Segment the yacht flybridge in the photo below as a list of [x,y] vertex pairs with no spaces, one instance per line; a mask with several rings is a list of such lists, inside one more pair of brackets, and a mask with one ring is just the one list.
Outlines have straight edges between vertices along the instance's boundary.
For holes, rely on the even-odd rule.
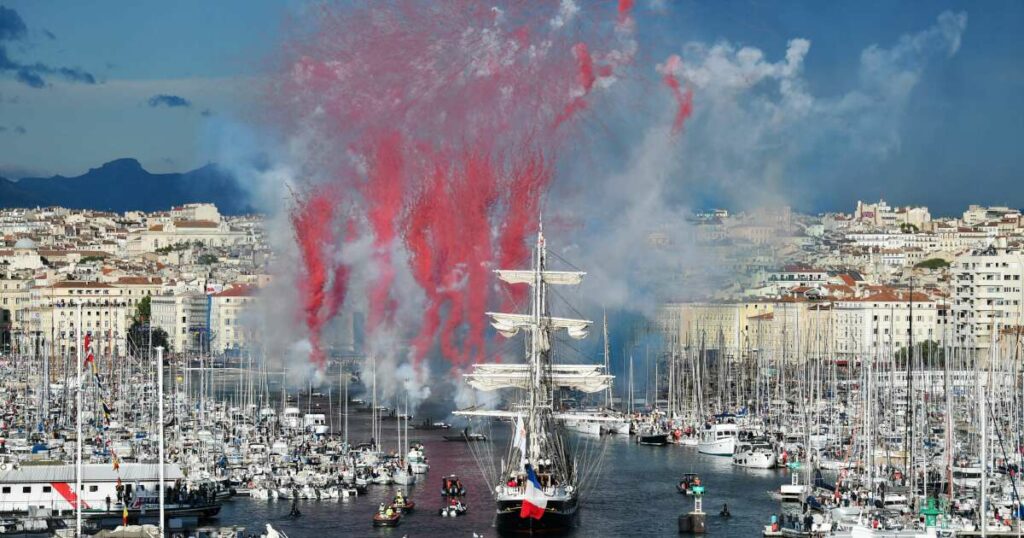
[[522,364],[478,364],[464,376],[469,385],[478,390],[517,389],[521,399],[509,410],[462,410],[455,414],[472,417],[503,417],[511,420],[514,428],[511,444],[494,477],[482,464],[486,479],[494,484],[492,490],[496,503],[496,525],[500,533],[558,532],[570,529],[577,521],[581,485],[585,483],[591,470],[585,468],[572,456],[564,435],[562,421],[567,417],[555,412],[557,389],[566,388],[587,393],[605,391],[614,377],[606,374],[604,365],[552,363],[552,340],[560,330],[575,339],[585,338],[592,321],[552,316],[548,307],[548,285],[576,285],[582,282],[584,272],[547,270],[545,241],[541,230],[537,237],[532,270],[496,270],[498,278],[511,285],[531,285],[531,312],[523,314],[489,312],[493,328],[506,337],[512,337],[523,331],[526,337],[526,362]]

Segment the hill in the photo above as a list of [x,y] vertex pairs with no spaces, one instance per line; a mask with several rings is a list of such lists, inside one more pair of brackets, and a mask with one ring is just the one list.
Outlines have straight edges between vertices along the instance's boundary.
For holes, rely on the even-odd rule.
[[222,213],[229,215],[253,212],[246,193],[231,175],[212,164],[184,173],[153,174],[145,170],[137,160],[127,158],[111,161],[76,177],[55,176],[46,178],[24,178],[15,182],[0,177],[0,208],[28,207],[53,205],[79,209],[92,209],[122,212],[130,210],[154,211],[167,209],[172,206],[195,202],[207,202],[216,204]]

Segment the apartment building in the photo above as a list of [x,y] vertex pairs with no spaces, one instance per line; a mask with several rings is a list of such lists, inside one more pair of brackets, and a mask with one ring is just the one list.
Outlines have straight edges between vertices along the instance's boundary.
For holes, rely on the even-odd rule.
[[221,292],[209,296],[210,320],[210,348],[213,353],[223,353],[229,351],[241,350],[254,341],[254,324],[256,320],[250,316],[254,311],[259,300],[258,293],[258,288],[244,285],[237,285]]
[[53,351],[60,354],[75,353],[78,347],[78,333],[80,328],[82,335],[92,334],[95,353],[102,356],[122,356],[125,352],[125,341],[131,317],[136,309],[129,301],[125,290],[106,283],[79,281],[61,281],[32,287],[30,291],[30,305],[27,311],[27,325],[29,331],[37,331],[52,344]]
[[958,345],[985,351],[991,347],[995,330],[1008,330],[1021,327],[1024,320],[1024,288],[1021,281],[1024,274],[1024,253],[1019,249],[1009,249],[1004,238],[991,247],[974,251],[956,258],[951,268],[953,283],[952,312],[954,332]]
[[204,349],[208,340],[208,299],[206,294],[196,293],[154,295],[151,299],[151,316],[153,325],[162,329],[168,334],[168,342],[171,352],[180,353],[196,353]]

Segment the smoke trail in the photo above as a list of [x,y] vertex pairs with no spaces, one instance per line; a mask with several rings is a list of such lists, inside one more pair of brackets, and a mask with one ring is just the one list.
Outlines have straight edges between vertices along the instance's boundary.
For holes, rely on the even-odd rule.
[[310,361],[320,369],[324,366],[325,358],[321,343],[322,332],[325,324],[335,316],[344,302],[348,275],[347,266],[332,259],[326,249],[337,244],[338,238],[335,233],[335,221],[339,200],[334,190],[323,188],[304,194],[292,211],[291,219],[303,264],[303,271],[298,285],[302,291],[303,301],[302,309],[305,323],[309,331]]
[[[298,130],[315,130],[318,141],[308,146],[307,167],[330,171],[325,192],[344,193],[373,244],[365,286],[369,353],[396,356],[387,346],[399,347],[402,333],[412,342],[412,360],[418,364],[437,346],[444,359],[455,367],[484,358],[487,351],[484,311],[494,299],[490,271],[500,263],[520,263],[529,255],[524,242],[536,229],[541,197],[551,181],[559,147],[573,134],[571,125],[588,106],[596,89],[608,87],[633,56],[631,2],[621,2],[605,15],[610,24],[571,30],[567,24],[581,9],[569,0],[545,10],[511,1],[496,8],[471,0],[440,3],[402,1],[355,7],[326,6],[316,11],[316,29],[298,37],[288,46],[286,73],[273,88],[273,102]],[[303,262],[303,310],[315,364],[323,365],[322,328],[345,300],[348,265],[331,265],[340,237],[329,228],[338,225],[330,200],[316,188],[293,220]],[[395,320],[406,299],[395,290],[396,256],[409,261],[408,272],[425,299],[421,320],[409,327]]]
[[691,116],[693,109],[693,94],[692,90],[688,85],[684,93],[678,77],[682,70],[682,59],[677,55],[671,55],[664,64],[658,66],[658,70],[663,76],[664,83],[669,87],[676,102],[677,110],[672,126],[673,134],[678,135],[682,130],[684,123]]

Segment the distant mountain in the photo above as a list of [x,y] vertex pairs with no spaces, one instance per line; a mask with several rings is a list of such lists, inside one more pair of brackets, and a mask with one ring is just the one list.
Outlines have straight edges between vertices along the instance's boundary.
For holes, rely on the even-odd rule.
[[168,209],[172,206],[195,202],[209,202],[217,205],[221,213],[230,215],[253,212],[247,195],[230,174],[211,164],[195,170],[183,173],[153,174],[145,170],[137,160],[126,158],[112,161],[76,177],[55,176],[47,178],[24,178],[15,182],[0,177],[0,208],[46,206],[52,205],[80,209],[92,209],[122,212],[131,210],[154,211]]

